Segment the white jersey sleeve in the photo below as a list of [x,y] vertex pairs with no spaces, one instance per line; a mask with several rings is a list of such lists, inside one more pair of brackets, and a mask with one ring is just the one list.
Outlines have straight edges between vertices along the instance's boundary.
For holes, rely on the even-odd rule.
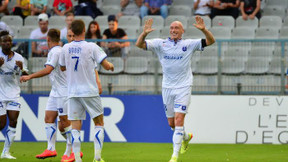
[[147,50],[151,51],[155,53],[159,53],[160,49],[160,43],[164,41],[161,39],[151,39],[149,40],[145,40],[146,44],[146,46]]
[[189,45],[188,46],[189,50],[193,51],[193,53],[196,51],[203,51],[204,49],[202,46],[202,39],[187,39]]
[[[93,51],[93,58],[97,63],[101,64],[103,60],[107,58],[107,54],[105,53],[103,49],[94,43],[91,43],[94,45],[95,49]],[[95,69],[97,66],[97,64],[95,63],[96,64]]]
[[59,59],[59,53],[55,53],[57,52],[54,53],[50,55],[48,55],[47,60],[44,66],[49,65],[53,67],[55,70],[56,65],[57,66]]

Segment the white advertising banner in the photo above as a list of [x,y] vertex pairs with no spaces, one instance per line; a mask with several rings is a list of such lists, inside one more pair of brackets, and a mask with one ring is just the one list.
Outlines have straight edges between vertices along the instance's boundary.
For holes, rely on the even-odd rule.
[[187,115],[185,121],[185,129],[194,134],[193,143],[244,143],[267,144],[281,144],[288,143],[288,97],[284,96],[192,96],[188,114]]

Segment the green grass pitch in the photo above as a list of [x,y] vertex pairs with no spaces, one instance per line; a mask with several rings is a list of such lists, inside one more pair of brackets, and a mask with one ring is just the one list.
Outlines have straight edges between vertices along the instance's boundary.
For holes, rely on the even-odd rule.
[[[225,162],[229,161],[234,162],[284,162],[288,162],[288,145],[251,145],[247,144],[243,145],[229,144],[191,144],[188,151],[184,155],[180,155],[178,162]],[[168,162],[172,152],[172,144],[162,143],[104,143],[104,147],[102,152],[102,156],[105,162]],[[11,149],[11,154],[17,158],[17,160],[8,160],[0,159],[0,162],[50,162],[60,162],[63,153],[65,148],[65,142],[58,142],[56,145],[58,156],[54,158],[50,158],[43,160],[36,159],[34,155],[41,153],[46,147],[46,142],[14,142]],[[82,150],[84,154],[83,162],[92,162],[94,154],[94,147],[92,142],[88,143],[82,143]],[[0,146],[2,148],[4,143],[1,141]]]

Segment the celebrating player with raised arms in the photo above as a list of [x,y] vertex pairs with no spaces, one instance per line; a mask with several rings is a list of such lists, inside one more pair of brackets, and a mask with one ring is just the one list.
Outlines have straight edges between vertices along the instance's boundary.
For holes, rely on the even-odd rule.
[[145,40],[146,36],[155,29],[152,29],[153,19],[150,19],[145,22],[144,28],[136,43],[137,47],[149,50],[157,54],[163,70],[162,92],[162,96],[167,119],[170,126],[174,131],[173,138],[173,153],[170,162],[177,162],[179,152],[181,147],[181,153],[185,153],[189,142],[192,138],[192,134],[184,132],[184,120],[190,101],[193,77],[191,67],[191,58],[194,52],[198,50],[202,50],[215,42],[214,38],[211,32],[206,29],[203,19],[196,15],[196,24],[193,25],[204,33],[207,39],[189,39],[183,40],[182,35],[184,32],[183,26],[181,22],[177,21],[172,22],[170,26],[170,38],[166,39],[159,39]]
[[8,31],[0,31],[0,44],[2,48],[0,52],[0,131],[6,126],[7,121],[7,115],[9,120],[9,125],[6,131],[5,139],[4,148],[1,155],[1,158],[6,159],[17,159],[10,155],[10,148],[15,138],[17,121],[19,115],[21,104],[19,103],[20,93],[19,81],[20,75],[26,75],[27,73],[26,67],[24,64],[24,58],[19,54],[11,50],[12,46],[12,37]]
[[66,71],[67,76],[68,96],[67,104],[68,106],[68,118],[72,124],[72,128],[71,133],[73,141],[73,150],[75,154],[75,162],[81,162],[82,160],[80,157],[81,144],[80,137],[80,132],[82,125],[82,120],[85,120],[86,116],[85,111],[87,111],[94,122],[95,126],[94,145],[95,153],[94,158],[94,162],[101,162],[105,161],[101,157],[101,153],[103,146],[104,135],[104,131],[103,110],[99,93],[98,87],[96,82],[95,65],[97,63],[101,64],[104,69],[109,70],[114,70],[114,65],[106,60],[107,55],[105,53],[99,46],[94,43],[85,41],[85,23],[81,20],[75,20],[72,22],[71,29],[75,36],[75,41],[64,45],[62,50],[62,54],[59,62],[61,66],[61,70]]

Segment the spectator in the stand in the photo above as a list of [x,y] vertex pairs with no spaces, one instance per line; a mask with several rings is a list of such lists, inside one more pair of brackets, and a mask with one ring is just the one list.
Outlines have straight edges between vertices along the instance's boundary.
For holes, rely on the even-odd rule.
[[[42,39],[46,40],[48,31],[48,15],[44,13],[43,13],[38,16],[38,20],[39,28],[36,29],[32,31],[30,35],[30,39]],[[37,42],[32,42],[32,53],[34,57],[46,57],[48,53],[48,48],[47,41],[41,41]]]
[[[102,39],[101,32],[99,25],[96,21],[91,21],[89,24],[88,29],[86,33],[86,34],[85,38],[88,39]],[[100,46],[100,42],[96,42],[98,43],[96,44]]]
[[30,0],[31,10],[31,15],[38,15],[42,13],[46,13],[47,9],[48,0]]
[[[115,15],[109,15],[108,17],[108,21],[109,29],[107,29],[104,31],[102,39],[128,39],[127,35],[123,29],[119,28],[118,27],[118,22]],[[112,42],[102,42],[101,45],[102,47],[107,48],[106,53],[109,55],[107,56],[118,57],[124,57],[126,56],[128,52],[126,47],[127,47],[131,44],[128,42],[118,42],[114,41]]]
[[255,18],[255,16],[259,19],[261,18],[261,14],[260,10],[261,6],[261,1],[259,0],[241,0],[240,6],[240,10],[242,15],[242,17],[244,20],[253,19]]
[[194,1],[194,12],[195,10],[194,14],[197,15],[206,16],[210,16],[211,12],[211,8],[212,8],[214,4],[214,0],[196,0],[198,1]]
[[13,31],[5,22],[1,21],[0,22],[0,32],[6,30],[4,31],[9,31],[9,36],[10,34],[13,38],[15,36]]
[[16,4],[13,9],[13,15],[18,15],[22,17],[23,19],[30,15],[31,14],[30,5],[30,0],[18,0]]
[[144,3],[140,9],[140,14],[141,18],[145,17],[147,15],[160,15],[165,19],[168,15],[168,8],[169,2],[166,0],[145,0]]
[[78,0],[78,5],[74,7],[75,11],[75,15],[88,15],[92,17],[94,20],[97,16],[102,15],[103,15],[103,12],[98,8],[97,7],[97,0]]
[[129,16],[140,16],[140,7],[142,6],[143,2],[143,0],[121,0],[120,3],[121,8],[121,12],[117,14],[118,18],[122,16],[128,15]]
[[63,16],[67,13],[72,11],[73,7],[73,5],[71,1],[72,0],[54,0],[53,7],[54,12],[56,15]]
[[9,15],[8,6],[9,0],[1,0],[0,3],[0,13],[4,13],[5,15]]
[[211,18],[214,18],[215,16],[222,15],[229,15],[233,17],[235,20],[239,15],[239,10],[240,4],[240,0],[216,0],[214,3],[213,10],[212,8]]
[[68,12],[66,15],[65,21],[66,23],[66,28],[65,26],[62,30],[61,28],[60,37],[60,39],[66,39],[67,33],[67,29],[71,28],[72,21],[74,20],[74,14],[72,12]]

